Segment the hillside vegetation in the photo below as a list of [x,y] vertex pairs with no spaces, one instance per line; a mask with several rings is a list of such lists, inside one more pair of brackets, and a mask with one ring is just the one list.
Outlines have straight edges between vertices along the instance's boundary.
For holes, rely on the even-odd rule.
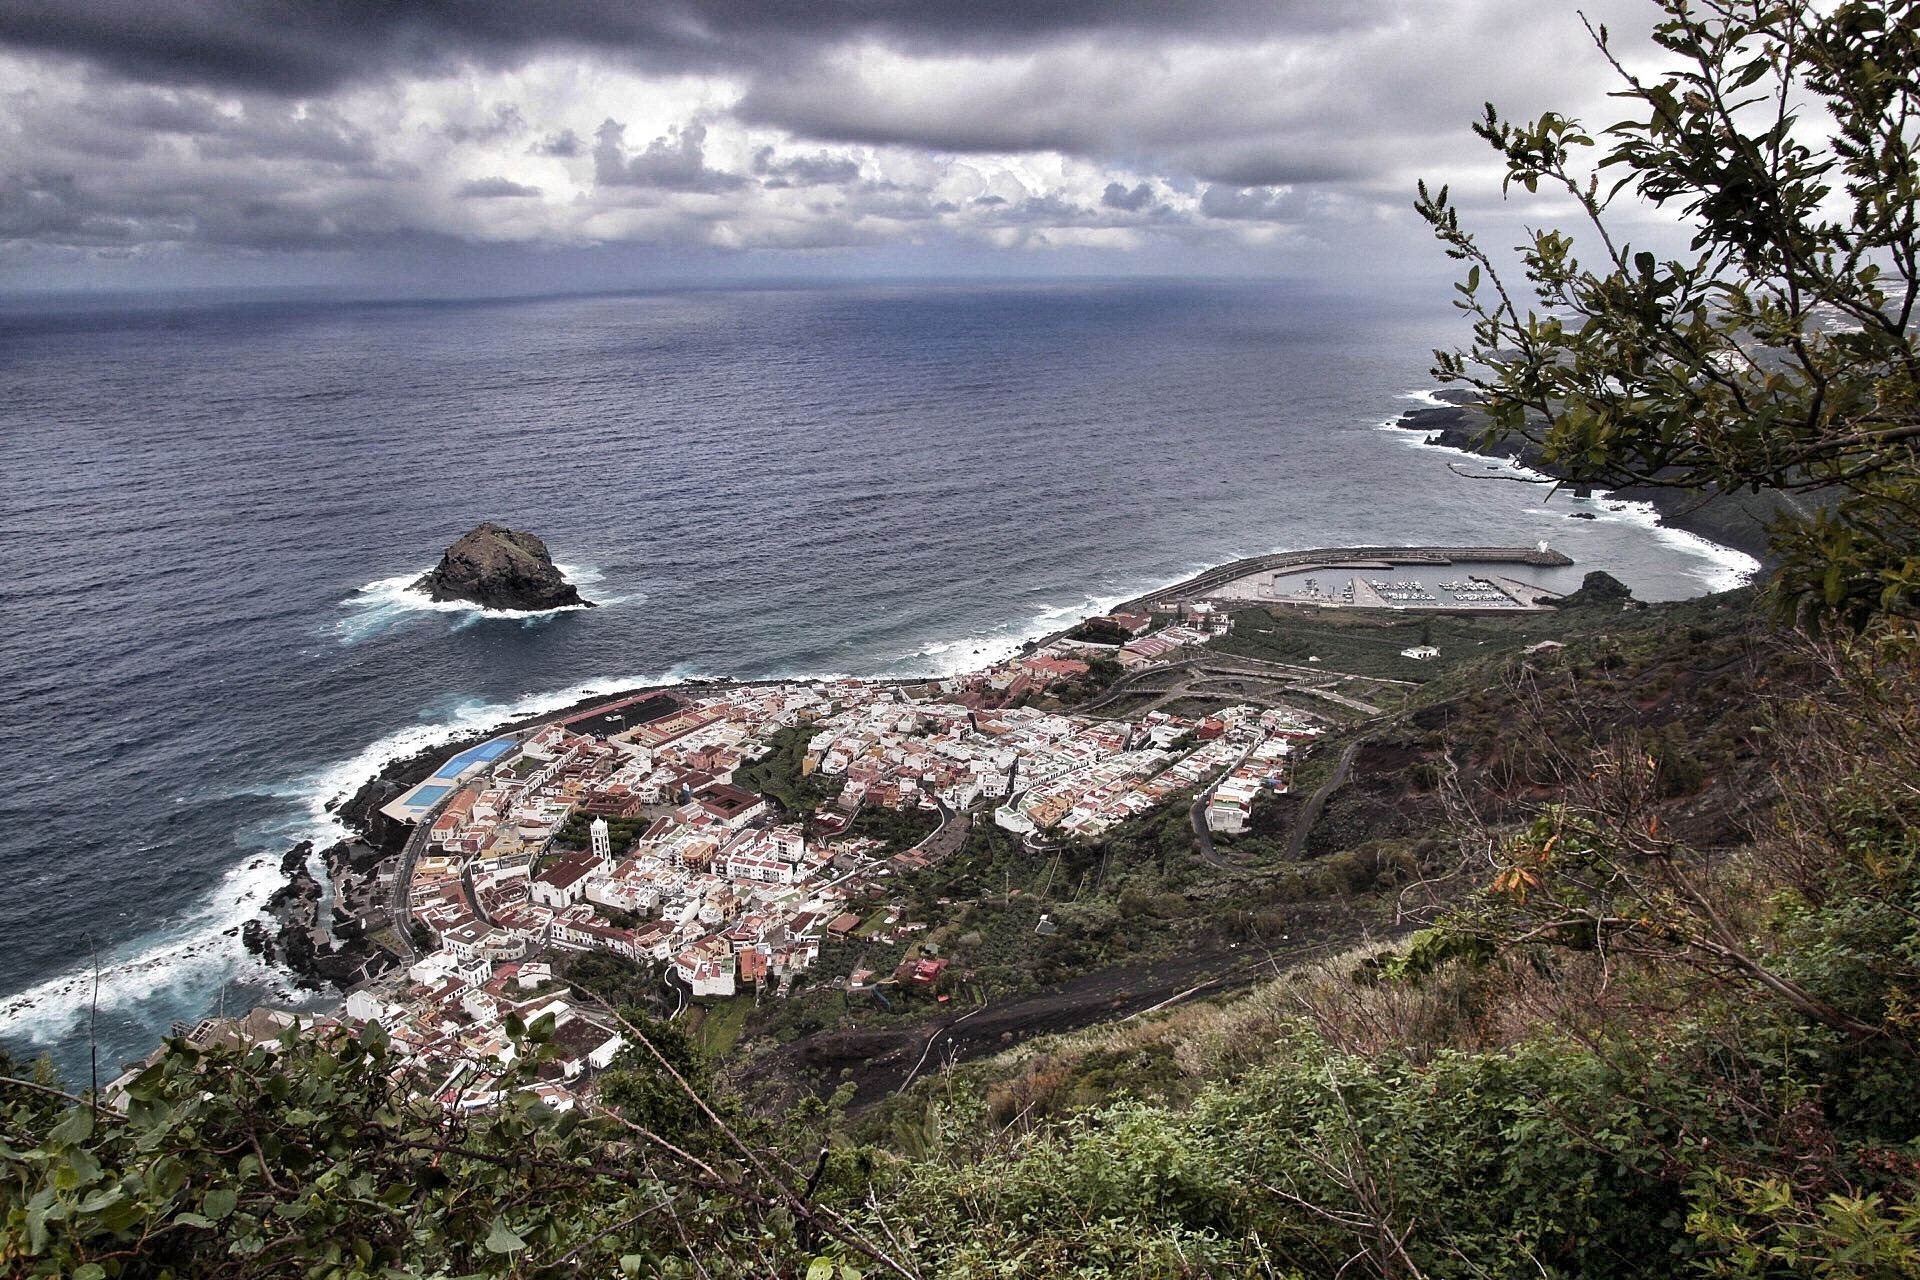
[[7,1089],[0,1119],[5,1266],[28,1274],[119,1275],[801,1274],[823,1257],[836,1275],[1327,1275],[1351,1264],[1376,1275],[1907,1275],[1920,1260],[1920,1101],[1914,1094],[1920,982],[1919,642],[1905,629],[1819,644],[1782,637],[1741,596],[1609,616],[1553,654],[1495,657],[1432,684],[1397,718],[1370,727],[1361,766],[1326,816],[1330,848],[1362,829],[1379,912],[1416,930],[1394,945],[1359,945],[1231,995],[1023,1045],[1004,1055],[928,1073],[897,1097],[851,1112],[852,1088],[761,1114],[743,1106],[678,1032],[629,1013],[635,1043],[596,1115],[555,1115],[525,1100],[488,1115],[450,1116],[398,1086],[379,1034],[242,1054],[179,1046],[135,1082],[124,1117],[61,1096],[57,1082]]
[[[909,911],[947,896],[964,926],[949,941],[979,984],[936,1026],[881,1008],[848,1030],[797,999],[791,1025],[720,1015],[700,1036],[756,1054],[719,1068],[681,1022],[655,1023],[611,989],[629,1044],[586,1111],[552,1112],[526,1089],[555,1058],[547,1026],[520,1027],[497,1107],[451,1112],[407,1072],[377,1027],[241,1051],[172,1042],[112,1107],[30,1065],[0,1062],[0,1275],[76,1277],[873,1277],[1910,1277],[1920,1274],[1920,365],[1911,327],[1920,298],[1919,1],[1662,0],[1655,42],[1678,69],[1650,81],[1617,60],[1625,119],[1598,133],[1608,150],[1564,116],[1480,124],[1516,187],[1562,193],[1601,248],[1586,268],[1561,230],[1532,231],[1514,273],[1464,229],[1446,191],[1422,191],[1419,208],[1462,269],[1472,348],[1441,355],[1441,375],[1475,388],[1496,431],[1529,438],[1544,464],[1579,482],[1821,494],[1774,527],[1782,569],[1766,590],[1626,612],[1604,602],[1556,618],[1560,650],[1501,644],[1437,670],[1388,714],[1340,729],[1295,780],[1318,800],[1268,800],[1248,838],[1209,852],[1190,843],[1177,806],[1036,867],[991,833],[970,839],[945,870],[903,886]],[[1695,231],[1690,257],[1664,263],[1608,234],[1610,198],[1628,190]],[[802,809],[792,739],[755,771]],[[1234,954],[1234,988],[1182,966],[1213,947]],[[1291,659],[1297,641],[1276,618],[1239,641]],[[1340,924],[1309,956],[1287,945],[1307,919]],[[586,995],[619,978],[589,964],[565,976]],[[1376,638],[1358,631],[1310,639],[1372,652]],[[858,1063],[891,1055],[902,1069],[861,1076]]]

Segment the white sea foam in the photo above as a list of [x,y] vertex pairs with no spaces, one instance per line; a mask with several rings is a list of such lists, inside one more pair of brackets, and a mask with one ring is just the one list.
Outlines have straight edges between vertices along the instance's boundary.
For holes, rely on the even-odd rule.
[[411,725],[376,740],[350,759],[329,765],[290,788],[305,806],[309,825],[292,837],[326,845],[351,834],[333,810],[391,763],[496,726],[551,712],[595,696],[629,689],[676,684],[699,677],[675,667],[664,675],[592,680],[552,692],[531,693],[509,702],[466,701],[455,706],[447,718],[434,722]]
[[[1590,503],[1598,520],[1630,524],[1652,535],[1656,540],[1707,562],[1693,573],[1708,593],[1729,590],[1748,584],[1761,568],[1760,562],[1744,552],[1662,523],[1658,509],[1650,502],[1617,498],[1609,491],[1595,490],[1591,499],[1584,499],[1563,489],[1573,502]],[[1427,436],[1417,428],[1409,429],[1392,420],[1377,425],[1404,443],[1425,450],[1434,450],[1475,465],[1487,473],[1537,483],[1545,488],[1555,483],[1555,478],[1521,464],[1516,457],[1499,457],[1437,444],[1426,444]],[[1431,392],[1405,392],[1402,398],[1432,400]]]
[[[584,611],[594,606],[586,604],[560,606],[543,610],[492,609],[463,601],[437,601],[413,586],[428,568],[375,580],[357,589],[340,603],[352,613],[336,622],[334,629],[340,644],[352,644],[384,631],[413,614],[428,613],[458,615],[457,629],[487,620],[517,621],[525,625],[536,625],[565,613]],[[569,582],[583,589],[604,580],[604,575],[592,566],[555,565]],[[594,593],[594,605],[602,607],[624,603],[628,597]]]
[[1761,562],[1748,554],[1712,541],[1696,534],[1661,523],[1659,510],[1651,502],[1617,499],[1609,493],[1596,491],[1594,499],[1596,505],[1604,504],[1604,513],[1597,513],[1600,519],[1610,519],[1641,527],[1657,540],[1706,560],[1708,566],[1695,572],[1710,592],[1731,590],[1748,584],[1761,569]]
[[[1164,580],[1144,579],[1106,594],[1085,593],[1079,600],[1059,604],[1041,603],[1037,611],[1025,618],[995,626],[976,628],[964,638],[934,640],[895,658],[888,668],[898,673],[950,679],[992,666],[1017,655],[1027,643],[1058,631],[1082,619],[1108,613],[1120,603],[1181,583],[1212,565],[1199,563],[1178,577]],[[1027,594],[1054,594],[1058,599],[1058,592],[1034,587]]]
[[[290,976],[247,954],[238,936],[240,925],[257,916],[282,881],[276,856],[256,853],[227,873],[203,904],[177,921],[103,955],[98,996],[102,1010],[125,1008],[182,988],[215,991],[220,983],[239,979],[291,999]],[[322,847],[350,834],[333,810],[392,762],[500,724],[553,711],[603,692],[723,678],[682,663],[660,676],[593,681],[500,704],[476,700],[460,704],[444,720],[407,726],[371,743],[354,756],[267,791],[299,802],[299,816],[255,830],[257,835],[282,847],[303,839]],[[1208,566],[1197,565],[1187,574],[1057,603],[1045,602],[1023,619],[925,643],[895,660],[893,670],[945,678],[987,667],[1017,654],[1025,644],[1082,618],[1107,612],[1121,602],[1172,585]],[[372,581],[342,603],[353,612],[335,627],[342,643],[353,643],[420,612],[462,615],[462,626],[489,618],[531,624],[584,606],[542,611],[489,610],[458,602],[437,602],[410,588],[420,572]],[[0,1003],[0,1034],[19,1035],[34,1043],[50,1043],[85,1018],[93,980],[91,964],[82,964]],[[1710,591],[1741,585],[1759,568],[1752,557],[1660,523],[1653,505],[1598,496],[1590,504],[1600,518],[1630,523],[1709,563],[1700,576]],[[1509,460],[1446,448],[1445,452],[1486,471],[1542,481],[1550,479]],[[584,586],[602,580],[593,568],[561,566],[569,580]],[[843,679],[846,673],[780,673],[777,678],[805,681]],[[1383,423],[1407,444],[1425,448],[1423,434]],[[1409,391],[1403,398],[1442,406],[1430,391]],[[1032,587],[1027,595],[1052,595],[1052,588]],[[618,603],[619,597],[599,596],[600,604]]]
[[[260,913],[269,897],[284,883],[276,858],[257,853],[226,873],[217,887],[198,907],[178,921],[100,954],[98,1008],[109,1013],[193,987],[216,993],[222,983],[236,980],[285,991],[289,974],[266,965],[246,951],[239,937],[240,926]],[[95,974],[89,960],[0,1002],[0,1034],[38,1044],[51,1044],[88,1017]]]
[[[238,982],[264,988],[282,1002],[295,998],[292,973],[263,963],[246,950],[238,932],[246,922],[259,916],[273,893],[284,884],[278,851],[305,839],[321,848],[351,834],[332,810],[391,763],[495,726],[557,710],[602,693],[676,683],[696,677],[674,671],[664,676],[590,681],[561,690],[530,694],[509,702],[469,701],[456,706],[446,719],[409,726],[380,738],[349,759],[330,764],[299,780],[252,790],[297,801],[301,814],[254,828],[251,834],[277,851],[253,853],[231,870],[201,903],[178,919],[101,954],[99,1006],[104,1012],[127,1009],[160,996],[199,991],[211,998],[225,983]],[[0,1034],[49,1045],[87,1018],[94,973],[89,960],[0,1002]]]

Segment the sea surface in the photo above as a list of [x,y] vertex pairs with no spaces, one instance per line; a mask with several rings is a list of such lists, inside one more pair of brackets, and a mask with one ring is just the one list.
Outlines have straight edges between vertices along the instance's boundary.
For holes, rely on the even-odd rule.
[[[245,956],[237,931],[280,882],[279,859],[292,842],[340,835],[326,808],[392,759],[470,729],[614,687],[700,675],[912,674],[963,670],[1089,611],[1231,557],[1339,543],[1552,544],[1652,599],[1688,596],[1737,581],[1744,558],[1653,527],[1645,512],[1547,492],[1380,425],[1422,398],[1432,348],[1463,337],[1446,299],[1358,298],[1283,284],[1052,283],[666,292],[480,303],[14,301],[0,304],[0,722],[9,751],[0,797],[0,1044],[17,1054],[47,1053],[84,1084],[90,1033],[106,1079],[177,1021],[288,997],[285,978]],[[404,589],[460,532],[487,517],[540,533],[599,609],[514,618],[428,603]]]

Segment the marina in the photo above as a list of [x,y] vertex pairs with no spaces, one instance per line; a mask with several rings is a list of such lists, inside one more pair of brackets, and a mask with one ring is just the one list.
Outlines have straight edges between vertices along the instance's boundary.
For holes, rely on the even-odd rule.
[[[1305,552],[1242,563],[1241,574],[1215,575],[1204,591],[1205,598],[1227,607],[1254,603],[1330,609],[1351,608],[1463,613],[1531,611],[1551,607],[1564,593],[1559,578],[1573,562],[1544,544],[1532,548],[1429,548],[1371,549],[1371,555]],[[1519,579],[1497,571],[1517,564],[1529,566],[1529,576],[1547,579],[1552,585]]]

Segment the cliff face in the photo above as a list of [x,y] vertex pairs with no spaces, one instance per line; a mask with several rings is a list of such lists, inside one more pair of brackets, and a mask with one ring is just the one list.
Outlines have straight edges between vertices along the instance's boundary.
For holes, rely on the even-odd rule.
[[450,546],[436,568],[412,584],[438,601],[467,601],[490,609],[541,610],[570,606],[591,606],[556,568],[542,539],[491,521],[482,523]]

